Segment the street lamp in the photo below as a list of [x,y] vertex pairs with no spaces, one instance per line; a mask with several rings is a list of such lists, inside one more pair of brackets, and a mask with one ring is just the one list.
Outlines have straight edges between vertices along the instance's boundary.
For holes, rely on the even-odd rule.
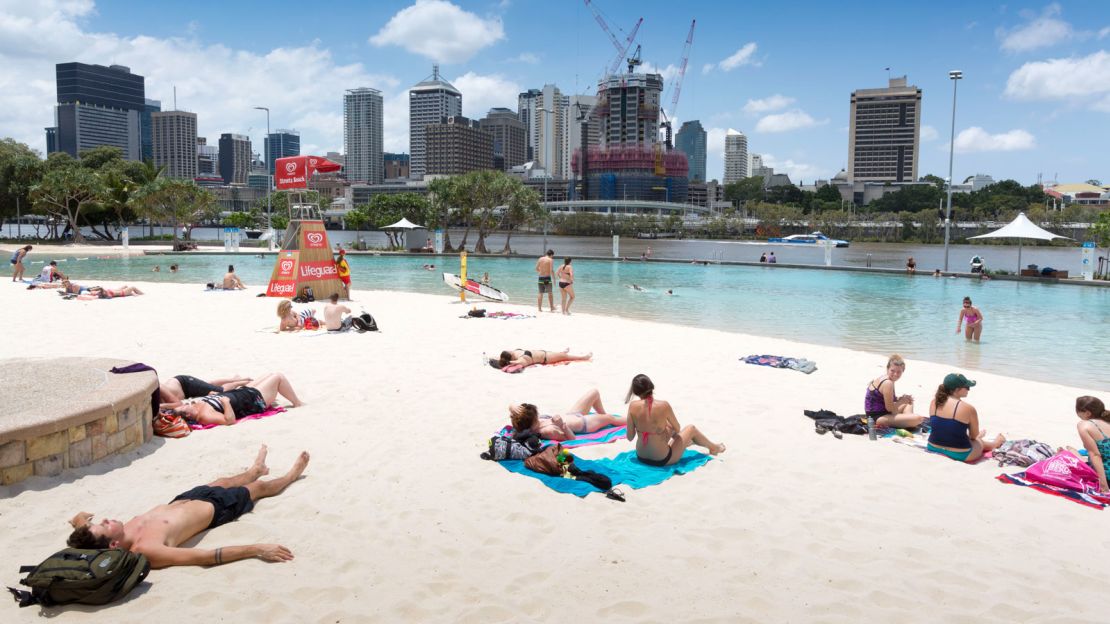
[[953,99],[950,140],[950,152],[947,195],[947,202],[945,216],[944,264],[944,271],[948,272],[949,266],[949,251],[953,176],[954,140],[954,134],[956,105],[957,83],[962,77],[962,71],[958,70],[953,70],[949,72],[949,77],[952,81],[953,87]]
[[[270,250],[273,250],[275,236],[272,225],[272,213],[271,197],[273,182],[273,165],[270,154],[266,153],[267,167],[272,170],[268,172],[267,185],[267,230],[270,236],[268,243]],[[266,111],[267,127],[267,134],[266,141],[271,140],[270,133],[270,109],[266,107],[256,106],[255,109]]]

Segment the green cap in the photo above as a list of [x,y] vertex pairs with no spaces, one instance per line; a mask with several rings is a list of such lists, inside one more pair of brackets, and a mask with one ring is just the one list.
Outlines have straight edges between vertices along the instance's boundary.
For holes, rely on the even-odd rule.
[[968,379],[963,375],[956,373],[950,373],[944,379],[943,384],[946,389],[950,392],[960,388],[970,388],[976,385],[976,382]]

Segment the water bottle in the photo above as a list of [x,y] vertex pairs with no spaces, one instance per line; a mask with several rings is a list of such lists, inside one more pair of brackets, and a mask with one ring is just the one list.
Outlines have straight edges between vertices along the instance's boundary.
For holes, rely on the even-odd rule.
[[868,433],[869,439],[873,441],[877,439],[876,430],[875,417],[869,415],[867,419],[867,423]]

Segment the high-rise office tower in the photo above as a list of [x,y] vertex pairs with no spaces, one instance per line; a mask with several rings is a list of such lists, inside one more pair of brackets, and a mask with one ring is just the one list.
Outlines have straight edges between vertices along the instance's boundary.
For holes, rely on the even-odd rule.
[[730,128],[725,135],[724,168],[723,184],[728,184],[742,180],[748,177],[748,151],[747,138],[743,133]]
[[706,182],[707,134],[699,120],[691,120],[683,123],[675,137],[675,147],[687,155],[689,166],[689,181],[694,182]]
[[197,114],[183,111],[151,112],[152,156],[155,166],[165,166],[164,174],[166,177],[181,178],[192,180],[198,176],[197,142]]
[[478,170],[493,168],[493,135],[482,130],[478,122],[461,116],[441,118],[440,123],[425,125],[427,151],[425,174],[430,175],[456,175]]
[[207,145],[205,137],[198,137],[196,146],[197,158],[197,177],[218,177],[219,150],[217,146],[211,146]]
[[230,133],[225,133],[220,136],[218,144],[219,150],[219,172],[225,184],[247,185],[252,159],[251,144],[249,136]]
[[144,98],[144,107],[140,117],[140,132],[141,156],[143,161],[153,159],[152,120],[151,116],[153,112],[161,112],[161,102],[158,100]]
[[564,153],[567,143],[569,104],[569,97],[562,94],[556,85],[548,84],[541,89],[532,89],[518,95],[518,111],[521,121],[525,124],[531,161],[544,168],[549,175],[555,178],[565,178],[565,162]]
[[345,153],[344,170],[348,181],[371,184],[381,184],[384,178],[383,163],[383,98],[380,91],[366,87],[347,90],[344,96],[344,147]]
[[484,119],[480,120],[480,128],[492,135],[493,147],[494,168],[507,171],[513,167],[527,162],[526,157],[527,153],[526,149],[527,141],[524,123],[519,120],[518,114],[508,108],[492,108]]
[[383,155],[384,167],[384,176],[386,180],[399,180],[409,178],[410,170],[410,159],[408,154],[386,153]]
[[598,87],[602,142],[607,148],[636,145],[651,147],[658,143],[660,100],[663,87],[663,80],[661,74],[618,73],[606,77],[599,82]]
[[917,180],[922,90],[918,87],[906,84],[906,77],[890,78],[887,88],[856,90],[851,95],[849,138],[848,178],[852,181],[902,182]]
[[434,65],[432,75],[409,89],[410,129],[410,174],[412,178],[419,180],[428,172],[426,166],[425,127],[430,124],[439,124],[443,118],[462,116],[462,94],[452,85],[440,77],[438,65]]
[[748,174],[750,178],[758,175],[762,175],[761,170],[763,166],[762,154],[750,153],[748,160]]
[[274,175],[274,164],[278,158],[300,156],[300,136],[297,130],[278,129],[267,136],[264,140],[264,151],[267,168],[270,176]]
[[126,160],[139,160],[142,156],[141,117],[146,105],[144,77],[131,73],[129,68],[121,65],[103,66],[73,62],[56,64],[57,104],[55,111],[56,149],[77,157],[86,150],[105,145],[119,148]]
[[[572,171],[571,161],[575,152],[582,147],[582,120],[597,103],[597,95],[571,95],[569,99],[567,117],[567,124],[568,130],[565,135],[566,139],[563,151],[563,172],[569,176]],[[600,119],[596,114],[591,116],[586,125],[587,147],[595,147],[601,144]]]

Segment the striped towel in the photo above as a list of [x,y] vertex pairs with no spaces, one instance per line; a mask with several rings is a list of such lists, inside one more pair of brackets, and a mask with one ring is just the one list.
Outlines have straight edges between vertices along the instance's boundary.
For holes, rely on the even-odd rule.
[[[627,427],[610,425],[595,432],[583,434],[576,434],[576,439],[563,441],[561,443],[563,447],[570,448],[610,443],[617,441],[619,439],[626,437]],[[512,436],[514,432],[512,425],[507,425],[498,432],[498,435],[505,436]],[[545,447],[555,444],[557,441],[547,440],[542,440],[542,446]]]
[[[255,420],[275,415],[286,411],[285,407],[277,406],[272,406],[264,412],[246,416],[237,419],[235,423],[251,420]],[[190,423],[191,430],[204,430],[219,427],[225,425],[209,424],[205,425],[197,423]]]
[[1022,471],[1014,474],[1001,474],[996,477],[999,482],[1028,487],[1041,492],[1064,498],[1088,507],[1096,509],[1102,509],[1110,505],[1110,496],[1091,493],[1085,493],[1032,481],[1025,478],[1026,473]]

